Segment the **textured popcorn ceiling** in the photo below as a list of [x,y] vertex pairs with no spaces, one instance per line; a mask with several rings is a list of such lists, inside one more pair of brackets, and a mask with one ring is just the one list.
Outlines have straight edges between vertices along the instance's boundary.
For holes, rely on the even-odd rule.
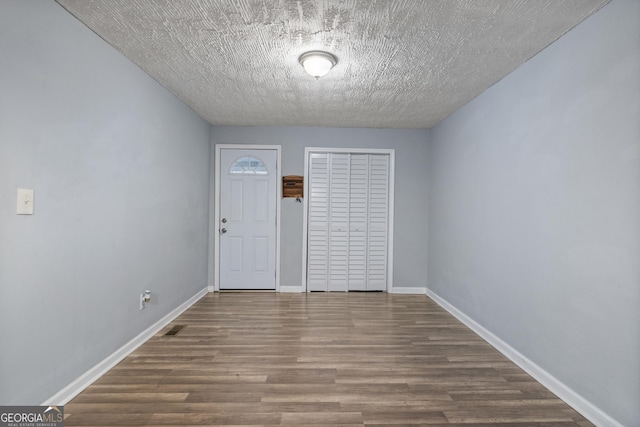
[[[253,125],[311,125],[316,126],[430,128],[485,90],[608,2],[601,0],[271,0],[56,0],[66,9],[176,95],[212,124]],[[326,50],[336,55],[340,61],[328,75],[318,80],[306,75],[298,62],[299,55],[308,50]]]

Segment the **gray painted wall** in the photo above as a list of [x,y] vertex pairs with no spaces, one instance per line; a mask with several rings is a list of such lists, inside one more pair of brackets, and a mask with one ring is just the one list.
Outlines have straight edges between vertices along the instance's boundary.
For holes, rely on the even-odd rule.
[[[212,152],[216,144],[254,144],[282,146],[282,175],[302,175],[304,171],[304,147],[373,148],[390,148],[396,150],[394,249],[394,287],[425,287],[427,275],[427,181],[427,130],[364,129],[347,129],[300,127],[251,127],[213,126],[211,136]],[[293,199],[283,199],[281,225],[281,286],[301,286],[302,273],[303,205]]]
[[636,0],[615,0],[432,130],[429,157],[430,200],[429,288],[625,426],[640,426],[640,144],[640,3]]
[[[209,141],[210,126],[182,103],[52,1],[0,0],[0,248],[0,404],[39,404],[206,286],[207,268]],[[16,189],[20,187],[35,189],[35,215],[16,216]],[[147,288],[152,290],[154,301],[142,312],[138,310],[138,293]]]

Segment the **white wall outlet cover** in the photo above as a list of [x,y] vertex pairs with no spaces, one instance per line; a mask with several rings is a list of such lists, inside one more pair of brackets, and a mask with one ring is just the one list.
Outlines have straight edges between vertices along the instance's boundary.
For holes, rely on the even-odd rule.
[[32,215],[34,211],[34,189],[25,189],[17,188],[17,214],[22,215]]

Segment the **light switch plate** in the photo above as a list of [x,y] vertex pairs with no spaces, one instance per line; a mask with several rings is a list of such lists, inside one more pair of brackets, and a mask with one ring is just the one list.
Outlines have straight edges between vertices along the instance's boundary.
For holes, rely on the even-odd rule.
[[34,211],[34,189],[25,189],[17,188],[17,214],[22,215],[32,215]]

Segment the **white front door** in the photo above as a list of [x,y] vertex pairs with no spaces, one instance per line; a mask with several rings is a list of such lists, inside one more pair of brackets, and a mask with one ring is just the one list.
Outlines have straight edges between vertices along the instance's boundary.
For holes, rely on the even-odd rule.
[[219,254],[220,290],[276,290],[276,221],[278,172],[277,167],[277,151],[272,149],[239,149],[221,148],[220,153],[220,167]]

